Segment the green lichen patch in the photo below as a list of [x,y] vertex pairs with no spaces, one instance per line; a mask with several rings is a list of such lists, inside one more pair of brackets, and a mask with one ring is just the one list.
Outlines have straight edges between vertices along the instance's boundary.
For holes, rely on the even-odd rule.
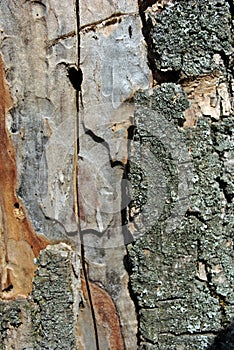
[[76,322],[74,316],[74,306],[75,300],[72,288],[73,282],[72,278],[73,272],[72,268],[73,254],[72,250],[67,245],[58,245],[53,247],[49,247],[40,254],[38,261],[38,267],[34,281],[34,288],[32,294],[34,304],[32,308],[32,318],[34,345],[34,350],[49,349],[77,349],[77,341],[75,335],[75,326]]
[[180,72],[181,76],[194,77],[203,74],[207,74],[214,70],[217,66],[213,58],[213,54],[218,54],[224,57],[230,55],[232,51],[231,42],[229,5],[225,0],[178,0],[173,2],[173,6],[168,6],[160,13],[150,14],[148,20],[148,27],[150,27],[148,37],[148,41],[150,52],[149,56],[152,67],[162,73],[169,72]]
[[[132,244],[128,246],[129,257],[131,264],[131,286],[139,313],[139,329],[140,349],[206,349],[219,330],[233,321],[233,284],[234,280],[233,257],[233,228],[234,224],[233,209],[233,132],[234,122],[232,117],[222,117],[218,120],[213,120],[209,115],[203,115],[198,121],[196,127],[191,127],[184,130],[178,126],[183,110],[187,107],[186,96],[180,93],[180,86],[172,84],[162,84],[150,94],[142,93],[137,96],[136,125],[137,129],[136,134],[142,145],[151,151],[155,158],[144,171],[146,178],[160,178],[160,172],[166,176],[167,197],[162,213],[150,228]],[[154,183],[149,182],[146,195],[132,175],[130,165],[130,178],[136,202],[139,194],[146,199],[141,209],[142,222],[148,222],[151,217],[144,209],[149,199],[156,196],[157,179]],[[190,160],[193,166],[188,169],[192,184],[187,202],[183,202],[185,210],[183,215],[179,216],[182,211],[181,207],[175,199],[179,192],[178,188],[186,186],[187,173],[178,173],[178,165],[183,163],[183,159]],[[141,168],[142,154],[138,154],[133,141],[134,155],[134,169]],[[179,92],[178,105],[174,106],[172,96]],[[179,218],[175,227],[170,217],[177,213]],[[155,173],[155,163],[161,170]],[[138,220],[136,227],[142,229]],[[172,230],[167,230],[169,224]],[[174,196],[167,195],[173,192]]]
[[163,83],[158,88],[154,89],[150,96],[146,91],[138,92],[136,95],[135,100],[137,105],[147,107],[161,115],[165,117],[168,121],[172,121],[176,123],[182,122],[184,118],[182,113],[189,107],[189,103],[186,96],[181,87],[182,86],[172,83]]
[[28,310],[29,306],[29,302],[25,300],[20,300],[16,301],[0,301],[0,348],[1,350],[5,350],[6,348],[6,343],[8,343],[12,331],[16,333],[20,326],[22,325],[23,321],[22,313]]
[[[130,220],[137,220],[138,230],[142,233],[152,228],[159,220],[164,221],[168,219],[167,228],[171,230],[176,224],[178,217],[185,213],[185,203],[190,192],[189,188],[192,169],[189,168],[191,164],[185,143],[184,135],[179,126],[184,121],[183,112],[189,105],[187,98],[180,86],[173,83],[165,83],[149,92],[140,92],[136,94],[136,100],[135,123],[136,127],[132,142],[132,151],[129,158],[130,169],[129,174],[129,180],[131,184]],[[138,218],[142,218],[142,225],[141,225]]]

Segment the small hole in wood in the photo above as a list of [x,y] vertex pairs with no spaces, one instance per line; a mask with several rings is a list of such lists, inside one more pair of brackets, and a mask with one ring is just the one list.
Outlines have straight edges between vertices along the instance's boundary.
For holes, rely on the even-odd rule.
[[16,133],[17,131],[17,129],[15,125],[12,125],[11,128],[11,133]]
[[70,66],[69,68],[68,66],[68,76],[71,83],[74,89],[78,91],[81,91],[81,86],[83,79],[83,74],[81,69],[74,66]]

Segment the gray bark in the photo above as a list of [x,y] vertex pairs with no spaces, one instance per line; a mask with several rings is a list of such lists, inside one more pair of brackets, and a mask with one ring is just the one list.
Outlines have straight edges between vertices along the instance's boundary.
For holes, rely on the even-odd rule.
[[[141,235],[139,239],[127,248],[132,266],[131,283],[139,315],[139,349],[207,349],[218,331],[233,322],[233,193],[233,157],[232,74],[231,20],[228,1],[167,1],[159,7],[159,2],[146,9],[142,14],[149,53],[149,61],[155,80],[153,91],[144,91],[137,94],[137,106],[135,116],[136,130],[133,136],[130,175],[133,184],[131,194],[133,201],[129,211],[131,220],[136,223],[134,231]],[[233,341],[230,337],[217,345],[218,349],[234,348]]]

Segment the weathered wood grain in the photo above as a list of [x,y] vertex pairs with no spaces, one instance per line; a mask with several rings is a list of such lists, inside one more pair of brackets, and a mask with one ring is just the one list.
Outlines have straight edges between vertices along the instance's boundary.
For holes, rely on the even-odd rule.
[[1,140],[0,157],[0,219],[1,241],[0,247],[1,267],[0,272],[1,286],[0,297],[4,299],[10,299],[19,297],[25,297],[32,291],[32,280],[36,267],[34,263],[34,258],[37,257],[41,249],[45,248],[50,243],[47,239],[41,235],[36,235],[28,218],[22,201],[18,198],[16,193],[17,185],[17,176],[15,148],[8,132],[6,122],[7,114],[13,106],[13,101],[9,87],[6,81],[4,65],[0,56],[0,136]]
[[[131,126],[135,107],[131,100],[138,88],[148,88],[150,83],[150,75],[146,60],[145,45],[142,34],[137,2],[116,1],[99,3],[80,1],[79,10],[74,0],[63,4],[55,0],[37,1],[1,1],[0,10],[0,50],[5,65],[6,77],[12,94],[11,109],[7,116],[6,124],[16,159],[14,172],[18,185],[9,178],[9,185],[16,191],[18,198],[14,197],[15,203],[19,203],[19,207],[14,208],[15,219],[18,225],[23,216],[30,218],[36,233],[44,235],[43,241],[50,240],[51,244],[58,241],[68,241],[80,252],[80,242],[84,244],[83,255],[83,275],[86,275],[86,289],[92,291],[86,306],[78,319],[78,338],[82,344],[88,320],[99,323],[98,330],[98,342],[112,348],[136,349],[137,324],[134,305],[130,297],[128,287],[128,276],[123,263],[126,252],[122,230],[122,179],[127,162],[128,128]],[[16,274],[14,281],[16,286],[19,280],[30,285],[35,269],[33,258],[38,255],[40,246],[30,253],[30,249],[25,260],[25,250],[22,246],[11,244],[11,250],[14,254],[14,262],[21,270],[27,265],[30,272],[28,278],[19,278]],[[83,74],[83,81],[80,91],[76,91],[78,85],[75,81],[77,77],[71,75],[71,65],[74,74],[79,63]],[[97,348],[93,328],[83,345],[85,349]],[[11,282],[3,284],[3,288],[8,288]],[[25,292],[25,297],[30,291],[29,287]],[[81,32],[76,32],[79,23]],[[19,288],[15,296],[21,295]],[[30,228],[31,238],[35,235]],[[91,305],[94,309],[94,315],[90,310]],[[7,174],[3,168],[3,177]]]
[[[128,130],[133,123],[133,119],[135,107],[132,99],[136,91],[150,86],[151,75],[147,65],[145,44],[141,30],[141,23],[138,11],[137,1],[123,2],[119,1],[96,3],[89,1],[80,1],[80,67],[83,73],[82,96],[79,113],[80,127],[79,144],[80,148],[78,182],[80,210],[80,224],[83,231],[83,239],[90,280],[108,292],[116,307],[120,322],[124,345],[126,349],[136,349],[137,322],[135,312],[135,308],[130,296],[128,286],[128,275],[123,264],[126,253],[121,211],[127,205],[123,203],[122,192],[125,185],[123,178],[128,158]],[[96,307],[97,321],[101,312],[99,299],[104,296],[98,288],[93,296],[93,302]],[[105,333],[99,328],[100,344],[105,338]],[[107,327],[113,327],[111,323]]]
[[50,238],[65,237],[67,231],[72,231],[76,230],[73,217],[73,183],[72,179],[73,167],[74,118],[76,111],[75,92],[67,76],[67,65],[77,62],[76,35],[76,18],[73,0],[63,6],[55,1],[36,2],[32,1],[1,1],[0,12],[1,42],[0,46],[3,59],[5,63],[7,79],[11,87],[11,91],[14,102],[14,107],[8,118],[8,125],[16,150],[18,178],[18,192],[24,201],[30,217],[37,232],[43,233]]

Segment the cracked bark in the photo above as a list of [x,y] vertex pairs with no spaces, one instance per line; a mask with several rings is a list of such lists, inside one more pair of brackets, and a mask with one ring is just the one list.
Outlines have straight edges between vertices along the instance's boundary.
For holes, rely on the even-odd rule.
[[[0,308],[0,349],[119,349],[131,350],[140,349],[206,349],[221,328],[231,324],[233,317],[233,273],[232,268],[233,184],[232,180],[233,152],[232,85],[229,2],[222,0],[177,1],[129,1],[89,0],[69,1],[64,4],[55,0],[21,1],[7,0],[0,3],[0,50],[1,56],[0,89],[1,135],[0,162],[1,274],[2,288]],[[221,336],[215,343],[224,342]],[[220,28],[215,24],[218,17]]]

